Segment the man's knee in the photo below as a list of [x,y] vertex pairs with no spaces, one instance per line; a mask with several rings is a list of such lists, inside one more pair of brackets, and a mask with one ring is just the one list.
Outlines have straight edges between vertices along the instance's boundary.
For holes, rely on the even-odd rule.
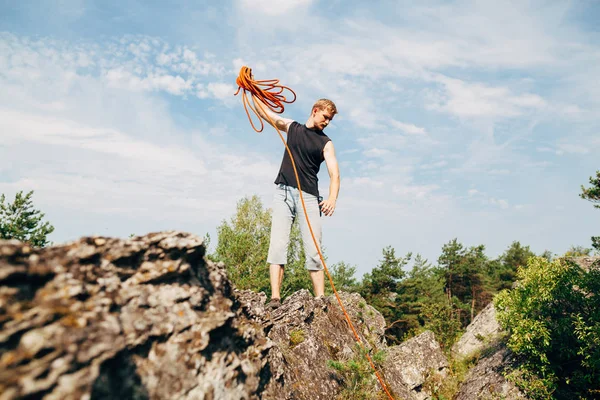
[[270,264],[287,264],[287,255],[290,239],[291,225],[279,223],[277,224],[273,223],[271,227],[271,233],[267,261]]
[[311,254],[311,255],[306,254],[306,260],[305,265],[306,269],[310,271],[310,272],[317,271],[321,271],[324,269],[320,258],[318,254],[319,253],[315,254]]

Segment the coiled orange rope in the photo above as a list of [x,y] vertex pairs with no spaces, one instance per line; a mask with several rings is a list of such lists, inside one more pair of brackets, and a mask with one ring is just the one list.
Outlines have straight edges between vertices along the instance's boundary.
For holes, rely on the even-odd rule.
[[[365,349],[364,345],[353,324],[346,310],[336,289],[332,278],[326,265],[324,258],[313,231],[308,215],[304,201],[300,182],[293,156],[283,135],[269,115],[264,111],[263,104],[275,113],[280,114],[284,111],[284,103],[290,104],[296,100],[296,93],[290,88],[279,84],[279,80],[275,79],[269,80],[254,80],[251,69],[243,65],[236,81],[238,89],[234,95],[238,95],[242,90],[242,101],[249,120],[253,128],[257,132],[261,132],[264,128],[264,124],[257,109],[255,109],[248,99],[248,93],[259,102],[255,103],[267,117],[272,126],[276,129],[290,157],[295,176],[304,213],[310,233],[333,291],[358,344],[365,354],[380,384],[390,399],[394,399],[376,368],[372,359]],[[255,126],[249,110],[251,110],[258,118],[260,122],[260,130]],[[283,95],[286,90],[293,94],[293,99],[289,100]]]
[[[269,80],[259,80],[257,81],[253,79],[251,69],[245,66],[241,68],[237,81],[238,89],[234,95],[238,95],[241,89],[243,89],[242,99],[247,116],[253,128],[257,132],[261,132],[264,128],[264,124],[258,112],[248,100],[247,93],[249,92],[253,98],[257,98],[272,111],[278,114],[283,113],[284,109],[283,103],[292,104],[296,99],[296,95],[294,91],[287,86],[279,85],[279,80],[275,79]],[[255,126],[249,111],[249,109],[258,117],[260,124],[260,130]],[[287,90],[293,95],[293,99],[289,100],[282,94]],[[278,129],[277,131],[281,137],[285,145],[285,140]]]

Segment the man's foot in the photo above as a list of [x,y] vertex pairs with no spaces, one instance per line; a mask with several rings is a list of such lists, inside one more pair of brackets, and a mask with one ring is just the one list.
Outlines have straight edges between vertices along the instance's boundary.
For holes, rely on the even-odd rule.
[[267,307],[273,310],[278,308],[281,306],[281,302],[279,298],[272,298],[268,304]]
[[314,296],[314,300],[317,302],[322,304],[326,306],[330,304],[329,298],[323,295],[315,297]]

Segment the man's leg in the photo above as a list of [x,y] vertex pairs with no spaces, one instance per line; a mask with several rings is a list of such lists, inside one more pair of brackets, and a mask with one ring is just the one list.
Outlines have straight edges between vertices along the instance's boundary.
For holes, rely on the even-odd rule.
[[294,219],[293,208],[290,204],[293,204],[291,196],[285,187],[276,186],[273,204],[271,231],[269,251],[267,261],[270,265],[271,299],[281,299],[280,291],[281,285],[283,279],[284,267],[287,262],[287,251],[289,243],[291,227]]
[[311,280],[312,280],[315,297],[324,296],[324,271],[322,270],[319,270],[315,271],[310,271]]
[[[313,240],[305,218],[303,209],[299,204],[298,213],[299,223],[304,247],[306,262],[306,267],[310,272],[315,297],[324,296],[324,273],[319,254]],[[311,226],[319,247],[321,247],[321,240],[322,232],[320,212],[317,197],[303,192],[304,199]]]
[[284,271],[284,265],[278,264],[270,264],[270,272],[271,294],[271,298],[281,299],[280,290],[283,279]]

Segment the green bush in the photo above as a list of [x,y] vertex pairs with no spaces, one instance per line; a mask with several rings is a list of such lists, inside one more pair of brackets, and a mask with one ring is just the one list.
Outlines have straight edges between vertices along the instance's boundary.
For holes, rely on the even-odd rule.
[[449,400],[454,398],[458,392],[462,383],[465,379],[470,368],[472,368],[480,358],[480,354],[479,353],[471,355],[473,356],[457,359],[452,357],[450,360],[449,370],[445,376],[440,374],[435,371],[431,371],[427,375],[423,387],[427,393],[430,393],[432,400]]
[[[351,359],[345,362],[329,360],[327,365],[334,369],[341,376],[343,383],[342,390],[336,398],[338,400],[363,400],[388,399],[387,395],[382,391],[380,385],[366,356],[368,350],[362,348],[357,344],[355,347],[355,356]],[[380,370],[382,365],[385,360],[385,352],[378,351],[373,354],[372,359],[376,367]]]
[[447,302],[441,303],[423,304],[421,315],[426,322],[424,328],[432,331],[443,349],[447,352],[457,340],[461,333],[461,324],[460,319],[457,315],[457,308]]
[[514,289],[501,292],[495,299],[500,324],[509,331],[508,347],[517,355],[519,365],[508,377],[524,390],[529,397],[536,399],[587,399],[598,398],[600,392],[600,270],[592,268],[588,273],[572,262],[563,258],[550,262],[542,257],[532,257],[525,268],[519,268],[517,275],[519,282]]

